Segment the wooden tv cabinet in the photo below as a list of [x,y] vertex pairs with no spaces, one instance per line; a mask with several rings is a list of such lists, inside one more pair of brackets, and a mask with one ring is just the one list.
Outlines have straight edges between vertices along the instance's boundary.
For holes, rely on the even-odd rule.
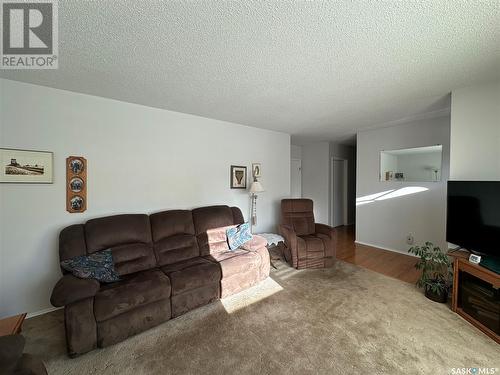
[[470,262],[468,260],[470,253],[466,251],[449,251],[448,255],[453,258],[453,268],[454,272],[453,281],[452,306],[452,310],[493,339],[498,343],[500,343],[500,335],[469,314],[462,308],[459,293],[461,286],[462,279],[464,274],[469,274],[491,285],[495,289],[500,288],[500,275],[481,266]]

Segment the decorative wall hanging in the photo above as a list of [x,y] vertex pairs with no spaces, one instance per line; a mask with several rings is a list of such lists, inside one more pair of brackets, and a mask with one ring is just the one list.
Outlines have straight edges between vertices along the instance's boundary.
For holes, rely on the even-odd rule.
[[260,178],[262,174],[261,163],[253,163],[252,166],[252,177],[253,175],[254,179],[256,178]]
[[66,181],[67,198],[66,202],[67,206],[67,212],[74,213],[84,212],[87,208],[87,162],[85,158],[77,156],[71,156],[66,159],[66,173],[67,177]]
[[246,189],[247,187],[247,170],[246,166],[231,166],[231,176],[230,185],[231,189]]
[[0,148],[0,183],[53,183],[53,152],[26,150]]

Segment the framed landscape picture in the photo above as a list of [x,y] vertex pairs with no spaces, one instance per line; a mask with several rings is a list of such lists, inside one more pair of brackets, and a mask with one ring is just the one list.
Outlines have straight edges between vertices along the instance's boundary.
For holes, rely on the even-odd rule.
[[39,151],[12,149],[0,148],[0,183],[53,183],[53,152]]
[[247,181],[247,170],[246,166],[231,166],[231,181],[230,185],[231,189],[246,189]]

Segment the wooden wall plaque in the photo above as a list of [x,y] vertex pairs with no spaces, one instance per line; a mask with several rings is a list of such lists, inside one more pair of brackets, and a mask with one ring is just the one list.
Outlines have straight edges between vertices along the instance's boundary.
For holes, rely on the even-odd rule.
[[66,201],[66,208],[69,213],[79,213],[84,212],[87,208],[87,162],[85,158],[78,156],[71,156],[66,159],[66,190],[67,194]]

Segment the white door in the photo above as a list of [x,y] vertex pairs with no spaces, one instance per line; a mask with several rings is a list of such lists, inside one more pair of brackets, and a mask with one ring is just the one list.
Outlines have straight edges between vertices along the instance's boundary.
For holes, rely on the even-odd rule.
[[301,198],[302,196],[302,183],[301,164],[301,160],[299,159],[291,159],[291,198]]
[[345,186],[344,175],[345,177],[344,168],[345,165],[344,160],[340,160],[334,159],[333,162],[333,226],[335,227],[339,226],[344,225],[344,206],[345,208],[344,199],[345,194],[344,189]]

